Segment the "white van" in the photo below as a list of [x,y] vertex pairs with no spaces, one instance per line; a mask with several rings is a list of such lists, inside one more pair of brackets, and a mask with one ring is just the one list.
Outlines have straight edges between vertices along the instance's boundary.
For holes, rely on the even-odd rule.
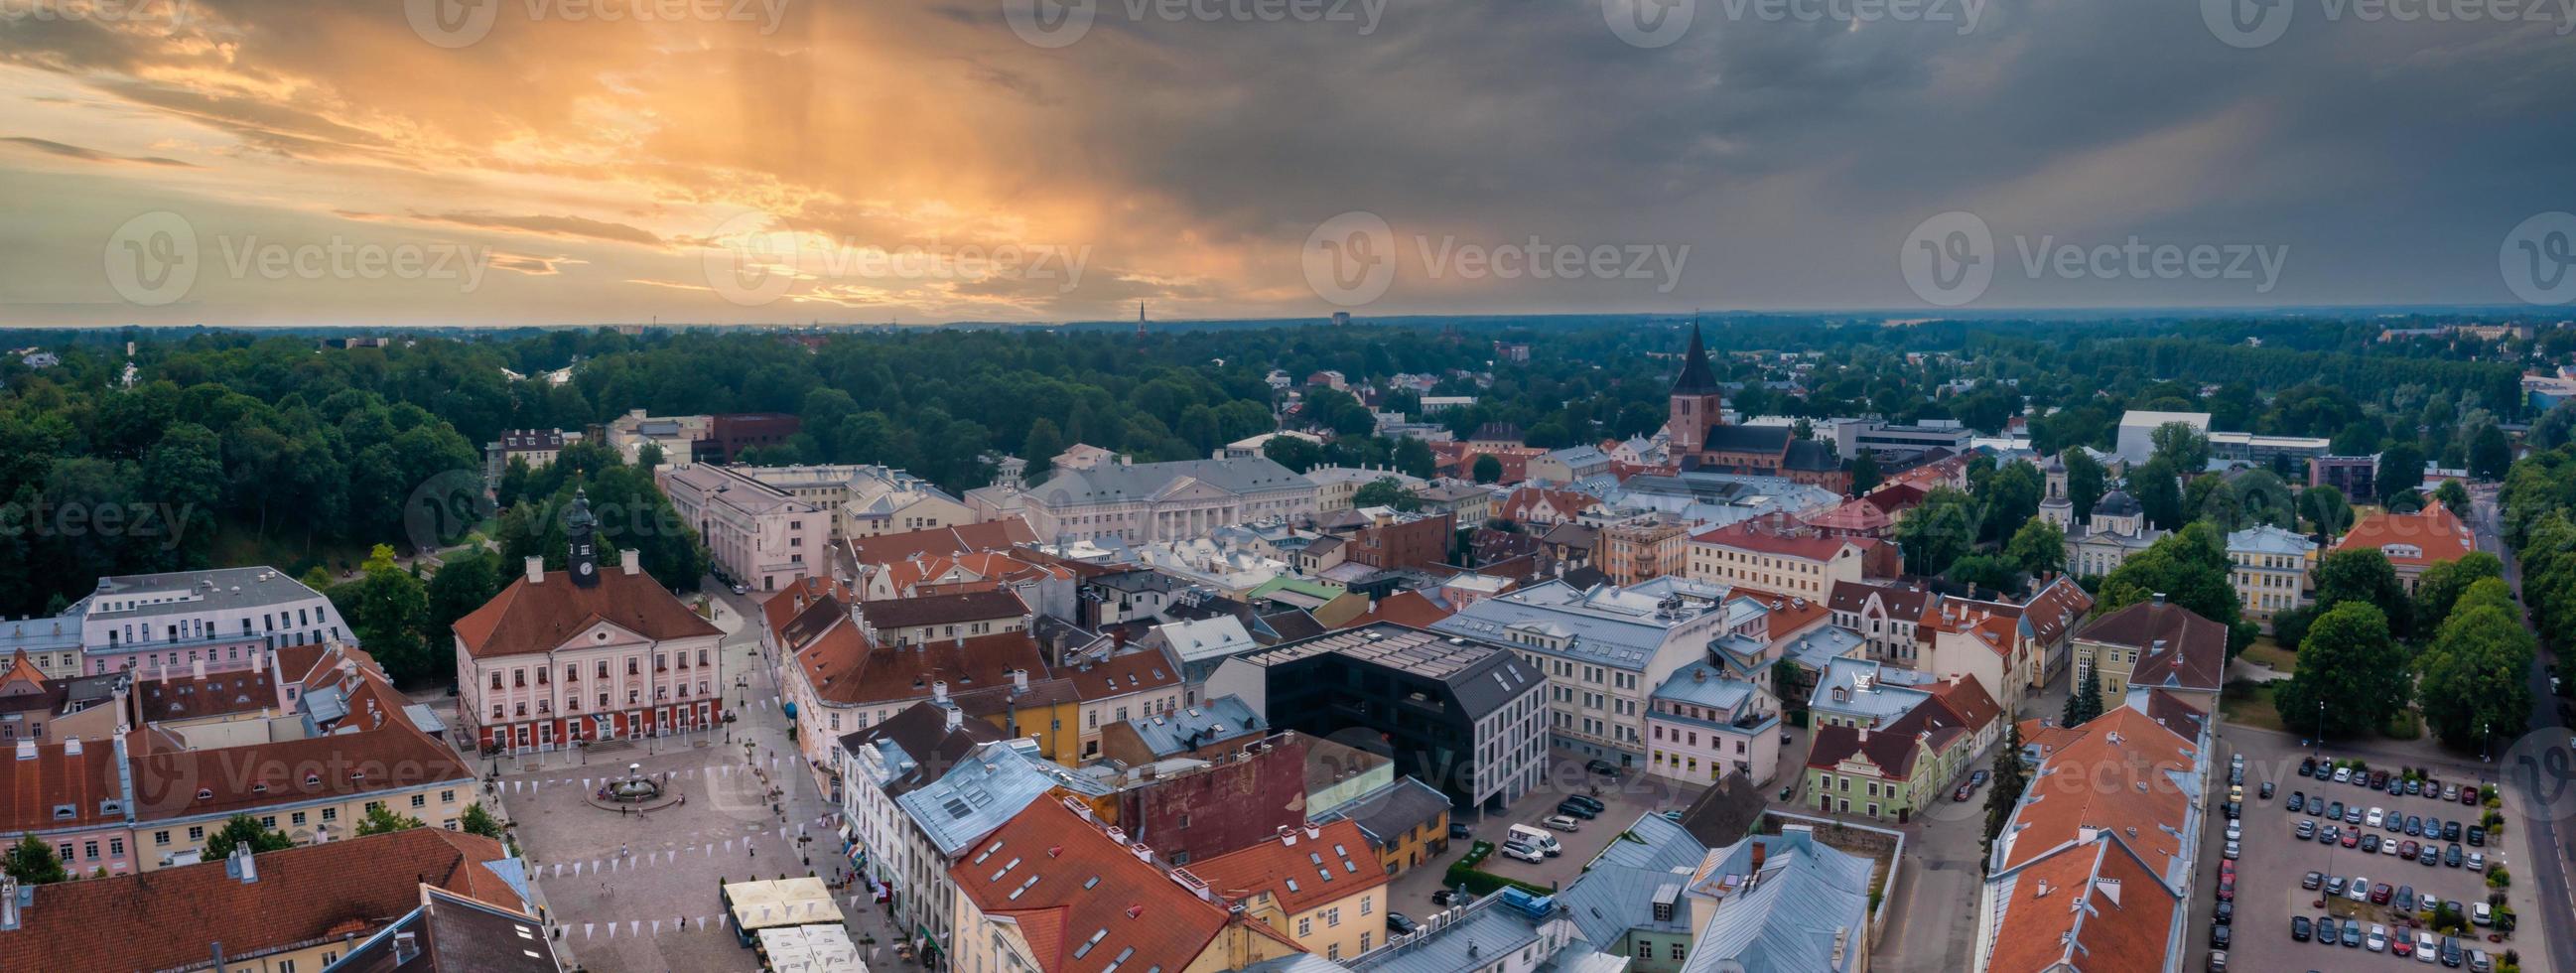
[[1523,843],[1550,857],[1554,857],[1562,854],[1562,849],[1553,834],[1546,830],[1522,824],[1511,824],[1507,830],[1507,840]]

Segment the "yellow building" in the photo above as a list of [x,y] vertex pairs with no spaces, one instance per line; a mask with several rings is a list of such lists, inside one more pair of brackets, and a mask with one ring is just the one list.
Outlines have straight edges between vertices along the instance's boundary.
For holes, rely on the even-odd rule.
[[1244,913],[1291,937],[1303,950],[1337,961],[1351,959],[1384,943],[1389,877],[1378,862],[1370,861],[1368,839],[1358,824],[1345,820],[1294,830],[1252,846],[1192,863],[1188,869],[1222,900],[1241,903]]

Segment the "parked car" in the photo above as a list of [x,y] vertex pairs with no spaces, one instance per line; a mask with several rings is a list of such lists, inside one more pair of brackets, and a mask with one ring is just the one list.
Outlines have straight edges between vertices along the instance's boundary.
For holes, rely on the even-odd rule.
[[2378,850],[2381,855],[2394,856],[2397,851],[2398,839],[2392,836],[2381,841]]
[[2458,868],[2464,864],[2464,858],[2462,850],[2458,844],[2454,843],[2447,846],[2443,856],[2443,863],[2449,867]]
[[1477,898],[1473,894],[1458,890],[1444,888],[1433,891],[1430,898],[1434,905],[1443,907],[1462,906],[1472,903]]
[[2460,796],[2461,803],[2470,806],[2477,806],[2483,802],[2483,789],[2485,785],[2479,785],[2471,788],[2464,788]]
[[2350,900],[2358,902],[2366,900],[2371,886],[2368,879],[2359,875],[2354,875],[2346,887],[2346,895]]
[[2291,933],[2294,941],[2306,942],[2312,939],[2313,922],[2307,916],[2293,916],[2291,926]]
[[1462,823],[1452,822],[1448,828],[1448,834],[1451,839],[1470,839],[1474,836],[1471,826]]
[[1597,798],[1583,794],[1573,794],[1567,796],[1564,800],[1570,802],[1581,804],[1590,808],[1597,814],[1606,810],[1606,804]]
[[2338,875],[2328,877],[2325,887],[2328,896],[2342,896],[2347,888],[2348,878]]
[[2344,848],[2353,848],[2358,846],[2360,834],[2358,830],[2347,830],[2342,835],[2340,843]]
[[1543,819],[1541,823],[1545,828],[1566,832],[1575,832],[1580,830],[1580,825],[1575,819],[1564,815],[1554,815]]
[[1501,851],[1505,856],[1525,862],[1535,864],[1544,862],[1545,856],[1536,849],[1518,842],[1508,842],[1501,846]]
[[2463,961],[2462,949],[2456,937],[2442,937],[2440,951],[2440,962],[2446,967],[2456,968],[2461,966]]
[[2230,900],[2217,903],[2213,911],[2213,922],[2222,925],[2231,924],[2234,916],[2234,905]]
[[1418,930],[1418,924],[1407,916],[1399,912],[1388,912],[1386,916],[1386,927],[1389,933],[1396,935],[1408,935]]
[[2327,824],[2318,833],[2318,842],[2331,844],[2336,843],[2340,837],[2340,830],[2339,825]]
[[2414,953],[2414,940],[2402,930],[2391,935],[2390,952],[2399,957],[2406,957]]
[[2459,841],[2463,834],[2463,823],[2458,820],[2451,820],[2444,823],[2442,838],[2446,841]]
[[2367,811],[2364,822],[2365,826],[2373,828],[2378,828],[2383,826],[2385,819],[2385,811],[2381,808],[2374,806]]
[[2404,792],[2408,795],[2416,795],[2422,793],[2422,781],[2410,778],[2403,782]]
[[2388,937],[2386,927],[2380,924],[2372,924],[2365,938],[2365,947],[2372,952],[2385,952],[2388,944]]
[[2318,871],[2308,871],[2303,875],[2301,886],[2304,890],[2316,890],[2320,888],[2324,878]]
[[2418,815],[2411,815],[2406,818],[2402,829],[2404,833],[2410,836],[2420,836],[2423,831],[2423,818]]
[[2397,855],[2402,858],[2411,860],[2417,857],[2420,851],[2420,845],[2412,839],[2400,842]]
[[2359,844],[2360,850],[2366,854],[2378,854],[2382,839],[2376,834],[2369,834],[2363,836]]
[[2228,952],[2223,949],[2214,949],[2208,955],[2205,968],[2209,973],[2225,973],[2228,968]]
[[2363,809],[2357,805],[2348,805],[2345,811],[2344,819],[2346,823],[2358,826],[2364,823],[2365,817]]
[[2412,912],[2415,908],[2415,893],[2410,885],[2400,885],[2393,897],[2392,902],[2395,909],[2402,912]]
[[2343,818],[2345,809],[2343,802],[2337,800],[2329,803],[2325,817],[2339,821]]
[[2316,822],[2304,819],[2297,822],[2295,829],[2296,837],[2302,840],[2309,840],[2314,838],[2316,831]]
[[2362,927],[2358,921],[2348,921],[2343,925],[2342,936],[2342,945],[2348,948],[2357,948],[2362,945],[2363,935]]
[[2474,973],[2491,973],[2493,968],[2490,954],[2481,949],[2472,948],[2467,950],[2467,968]]
[[2226,924],[2218,924],[2211,927],[2210,938],[2210,944],[2213,948],[2224,949],[2231,945],[2232,931],[2230,926]]
[[2317,763],[2314,757],[2303,757],[2298,770],[2298,775],[2304,778],[2313,776]]
[[2469,826],[2464,829],[2464,837],[2468,845],[2475,847],[2482,847],[2485,843],[2486,832],[2482,826]]
[[2455,801],[2459,799],[2461,788],[2456,784],[2449,784],[2443,786],[2441,799],[2447,801]]
[[2418,859],[2421,864],[2428,866],[2435,866],[2439,864],[2441,859],[2440,850],[2429,842],[2422,846]]
[[2242,837],[2242,826],[2240,821],[2228,821],[2225,830],[2225,840],[2232,842],[2240,841]]
[[2236,888],[2236,877],[2231,874],[2222,874],[2218,880],[2216,894],[2218,901],[2227,902],[2232,902],[2235,896]]
[[2374,771],[2371,778],[2371,786],[2375,789],[2384,789],[2390,776],[2387,771]]
[[2416,955],[2420,963],[2433,963],[2438,952],[2438,941],[2432,932],[2418,930],[2415,935],[2416,943]]
[[2241,841],[2226,841],[2223,847],[2223,857],[2231,860],[2241,858]]
[[1567,799],[1556,806],[1556,812],[1560,815],[1571,816],[1589,820],[1596,817],[1599,812],[1589,806]]
[[2303,811],[2306,799],[2303,791],[2294,790],[2285,803],[2285,810],[2293,812]]
[[2466,856],[2466,866],[2469,870],[2477,872],[2484,872],[2486,863],[2483,851],[2471,851]]
[[2316,939],[2322,945],[2332,945],[2339,940],[2339,928],[2337,920],[2329,916],[2320,916],[2315,919]]
[[1971,799],[1974,789],[1971,785],[1963,782],[1954,790],[1953,797],[1954,802],[1966,802]]
[[2394,891],[2389,883],[2382,882],[2375,885],[2370,894],[2370,900],[2373,904],[2386,905],[2391,901]]
[[1586,767],[1591,772],[1609,776],[1615,776],[1620,768],[1606,760],[1596,758],[1587,762]]
[[2334,772],[2332,779],[2338,783],[2344,783],[2349,782],[2352,778],[2352,771],[2347,767],[2337,767]]

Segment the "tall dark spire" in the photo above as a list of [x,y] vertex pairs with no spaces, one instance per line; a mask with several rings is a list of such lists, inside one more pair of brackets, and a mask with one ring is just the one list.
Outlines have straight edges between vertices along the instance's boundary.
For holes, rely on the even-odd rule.
[[1671,390],[1673,395],[1718,395],[1723,391],[1714,378],[1708,362],[1698,321],[1694,318],[1693,327],[1684,365]]

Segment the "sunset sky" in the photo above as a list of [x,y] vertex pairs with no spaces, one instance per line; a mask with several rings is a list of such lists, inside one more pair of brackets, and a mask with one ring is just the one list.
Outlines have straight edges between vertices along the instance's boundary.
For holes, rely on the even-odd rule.
[[[1371,213],[1392,231],[1391,284],[1349,306],[1354,314],[1930,307],[1899,270],[1910,234],[1936,213],[1972,212],[1993,229],[1994,284],[1971,307],[2511,302],[2499,250],[2525,219],[2576,203],[2576,40],[2557,22],[2450,24],[2338,21],[2307,0],[2277,42],[2235,47],[2185,0],[1981,0],[1940,22],[1766,19],[1741,0],[1677,0],[1693,19],[1669,44],[1623,38],[1621,0],[1321,0],[1316,17],[1237,18],[1254,0],[1201,0],[1197,9],[1101,0],[1078,39],[1014,29],[1010,0],[727,0],[723,3],[400,0],[138,0],[112,6],[0,1],[0,324],[400,324],[1044,320],[1132,317],[1140,299],[1159,317],[1321,316],[1335,310],[1310,273],[1317,228],[1347,212]],[[2026,261],[2039,247],[2119,245],[2134,236],[2149,245],[2275,248],[2278,279],[2103,279]],[[1454,258],[1532,245],[1582,248],[1586,273],[1540,279]],[[117,260],[193,261],[184,287],[154,269],[119,277]],[[144,231],[178,227],[179,251]]]

